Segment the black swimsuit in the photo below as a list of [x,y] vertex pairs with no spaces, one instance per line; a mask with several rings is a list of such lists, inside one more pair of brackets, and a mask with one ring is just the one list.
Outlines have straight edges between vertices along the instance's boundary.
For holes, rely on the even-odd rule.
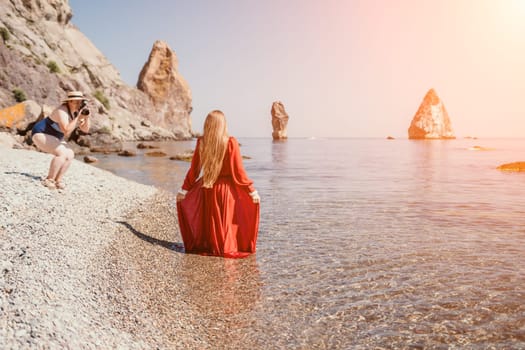
[[[61,141],[64,139],[64,133],[62,132],[58,123],[54,121],[48,116],[35,124],[32,130],[32,135],[35,135],[37,133],[42,133],[50,135],[55,137]],[[72,120],[72,114],[68,107],[69,120]]]
[[38,133],[42,133],[50,135],[55,137],[59,139],[59,140],[63,140],[64,136],[64,134],[60,129],[59,124],[53,121],[50,117],[46,117],[35,124],[32,130],[32,135],[34,135]]

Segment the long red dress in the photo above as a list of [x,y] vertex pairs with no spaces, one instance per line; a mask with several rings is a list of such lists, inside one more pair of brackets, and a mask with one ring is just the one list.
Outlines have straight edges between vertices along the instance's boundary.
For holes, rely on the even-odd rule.
[[254,203],[249,193],[254,191],[253,183],[248,177],[244,169],[238,143],[234,137],[230,136],[219,176],[212,188],[202,188],[202,179],[198,178],[201,170],[199,150],[201,139],[198,139],[190,167],[183,183],[182,189],[188,191],[184,199],[177,203],[179,224],[186,252],[207,255],[221,256],[229,258],[243,258],[255,252],[259,221],[259,203]]

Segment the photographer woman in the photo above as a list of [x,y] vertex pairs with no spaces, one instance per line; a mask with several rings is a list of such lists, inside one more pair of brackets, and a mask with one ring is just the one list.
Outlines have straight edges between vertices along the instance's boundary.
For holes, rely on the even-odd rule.
[[255,252],[259,221],[259,206],[260,198],[251,181],[244,170],[238,142],[234,137],[228,137],[225,116],[221,111],[214,110],[205,119],[203,137],[198,139],[192,161],[182,186],[177,196],[177,204],[179,224],[186,252],[207,255],[221,256],[229,258],[240,258],[245,257]]
[[74,151],[68,147],[64,137],[68,137],[77,127],[84,132],[88,132],[90,127],[89,110],[83,93],[79,91],[70,91],[61,105],[54,110],[51,115],[41,120],[35,124],[32,130],[32,141],[41,151],[55,155],[51,162],[47,178],[42,181],[43,185],[51,189],[64,189],[65,187],[62,181],[63,176],[69,167],[74,157]]

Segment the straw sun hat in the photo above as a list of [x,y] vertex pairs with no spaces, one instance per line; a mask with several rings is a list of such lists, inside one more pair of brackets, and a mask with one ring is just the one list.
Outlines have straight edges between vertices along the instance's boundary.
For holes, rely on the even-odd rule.
[[81,91],[69,91],[67,94],[67,98],[62,101],[62,103],[66,103],[68,101],[77,100],[81,100],[86,99],[84,95]]

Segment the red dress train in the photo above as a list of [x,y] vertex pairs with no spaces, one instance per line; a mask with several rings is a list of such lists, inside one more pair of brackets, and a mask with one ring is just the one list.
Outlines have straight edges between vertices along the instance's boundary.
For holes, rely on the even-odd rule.
[[212,188],[202,188],[202,179],[198,179],[200,172],[200,164],[199,145],[202,140],[198,139],[190,167],[181,188],[188,191],[184,199],[177,203],[177,209],[180,229],[186,252],[207,255],[221,256],[229,258],[243,258],[255,252],[259,221],[259,204],[254,203],[249,193],[254,191],[253,182],[248,178],[243,166],[238,143],[235,138],[230,136],[219,176]]

